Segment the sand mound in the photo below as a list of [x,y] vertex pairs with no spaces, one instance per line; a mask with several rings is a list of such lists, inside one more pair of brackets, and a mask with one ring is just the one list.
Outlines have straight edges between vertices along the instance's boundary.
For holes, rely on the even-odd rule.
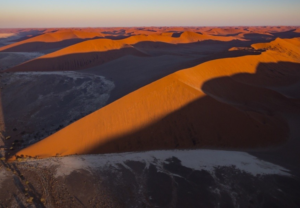
[[231,37],[216,37],[208,35],[203,35],[195,32],[189,31],[185,31],[181,33],[182,34],[178,37],[179,38],[166,35],[147,35],[149,36],[143,35],[132,36],[130,37],[119,41],[124,44],[128,44],[133,45],[138,43],[141,42],[149,41],[154,42],[159,42],[175,44],[191,43],[206,40],[211,40],[228,41],[235,40],[239,38]]
[[239,38],[229,37],[219,37],[208,35],[196,33],[194,32],[186,31],[182,33],[180,37],[181,38],[181,42],[187,42],[185,43],[201,41],[206,40],[212,40],[225,41],[229,41],[234,40]]
[[[300,81],[299,68],[299,57],[290,56],[282,51],[268,49],[260,55],[254,55],[232,58],[213,60],[188,69],[182,70],[165,77],[135,91],[72,124],[43,140],[18,152],[17,155],[26,155],[44,157],[59,155],[81,154],[134,151],[158,149],[205,147],[228,147],[232,148],[241,147],[247,148],[265,146],[279,143],[285,141],[288,135],[287,125],[281,117],[280,112],[291,113],[299,110],[299,105],[292,99],[287,98],[271,88],[272,86],[289,85],[284,82],[278,83],[276,82],[286,75],[297,77],[297,81]],[[275,40],[268,45],[276,45],[287,52],[298,46],[290,46],[290,40]],[[275,73],[272,77],[267,77],[260,71],[267,71],[275,66],[280,68],[282,74]],[[286,66],[294,63],[294,68],[299,69],[293,74]],[[266,48],[265,44],[253,47]],[[297,38],[291,42],[297,42]],[[264,82],[267,78],[268,82]]]
[[[53,48],[58,48],[65,47],[67,46],[78,42],[74,41],[64,42],[64,41],[68,40],[89,39],[97,37],[102,37],[104,36],[100,33],[94,32],[86,32],[74,30],[61,30],[63,31],[58,31],[50,33],[46,33],[41,35],[11,44],[0,48],[0,51],[11,52],[28,52],[39,51],[48,49]],[[56,42],[60,44],[52,44]]]

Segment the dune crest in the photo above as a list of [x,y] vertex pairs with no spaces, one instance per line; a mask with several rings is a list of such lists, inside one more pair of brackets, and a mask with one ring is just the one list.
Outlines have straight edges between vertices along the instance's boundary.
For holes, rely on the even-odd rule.
[[[50,43],[59,42],[67,40],[78,39],[89,39],[98,37],[102,37],[104,36],[100,33],[94,32],[89,32],[74,30],[61,30],[59,31],[46,33],[14,43],[6,46],[0,47],[0,51],[13,52],[20,52],[29,50],[33,50],[27,45],[30,44],[36,44],[34,47],[36,51],[44,49],[48,47],[36,43]],[[22,48],[22,45],[26,45],[24,46]]]
[[[73,123],[61,130],[39,142],[20,151],[15,155],[46,157],[58,155],[84,154],[148,150],[157,149],[209,147],[244,148],[266,146],[281,143],[288,137],[288,129],[284,119],[280,116],[280,112],[298,112],[299,106],[294,100],[289,99],[270,87],[292,84],[288,80],[300,81],[300,73],[296,70],[300,66],[291,64],[300,64],[299,47],[300,39],[285,40],[277,39],[269,43],[252,45],[257,49],[267,49],[259,55],[251,55],[233,58],[226,58],[209,61],[194,67],[182,70],[167,76],[141,88]],[[266,74],[279,64],[282,74],[270,72],[266,83]],[[286,66],[293,66],[290,71]]]

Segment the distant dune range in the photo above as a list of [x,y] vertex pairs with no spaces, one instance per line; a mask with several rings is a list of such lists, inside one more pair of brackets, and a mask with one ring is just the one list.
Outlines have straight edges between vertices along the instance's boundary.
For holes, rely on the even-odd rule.
[[[277,38],[269,43],[252,44],[253,50],[266,50],[259,55],[249,55],[245,56],[212,60],[171,74],[141,88],[92,113],[77,121],[48,137],[20,151],[16,155],[22,155],[44,157],[59,155],[102,153],[163,149],[208,147],[221,148],[249,148],[262,147],[279,144],[287,140],[289,136],[289,129],[286,119],[286,115],[300,113],[300,105],[296,93],[290,93],[298,90],[300,74],[300,38],[286,39]],[[57,57],[57,61],[63,55],[71,52],[75,53],[131,48],[136,42],[153,40],[151,36],[138,36],[117,41],[107,40],[92,40],[81,43],[44,56],[44,59]],[[189,32],[181,33],[180,38],[160,37],[159,41],[165,40],[169,43],[178,43],[202,40],[207,36]],[[13,68],[7,71],[33,70],[34,63],[42,57]],[[233,37],[219,37],[223,41],[230,41]],[[106,44],[94,44],[95,41],[105,41]]]
[[[276,37],[281,37],[288,38],[293,37],[297,34],[298,28],[290,27],[240,27],[218,28],[187,28],[173,28],[113,28],[59,29],[44,29],[43,34],[14,43],[0,48],[0,52],[41,52],[47,54],[37,58],[8,69],[10,71],[47,71],[78,70],[87,68],[102,64],[119,58],[126,55],[145,56],[148,55],[135,46],[145,43],[149,46],[156,47],[157,43],[162,43],[175,45],[190,44],[205,41],[212,41],[227,42],[235,40],[245,41],[253,39],[268,41],[273,40]],[[277,35],[274,38],[273,33]]]
[[138,35],[119,40],[103,39],[97,39],[85,41],[62,49],[40,57],[11,68],[7,71],[50,71],[73,70],[77,70],[86,68],[105,63],[107,62],[121,57],[126,55],[147,56],[143,52],[135,48],[133,44],[144,42],[148,42],[148,44],[154,44],[158,42],[173,44],[177,44],[192,43],[205,40],[228,41],[237,40],[241,38],[229,37],[205,35],[187,31],[180,34],[180,37],[176,38],[164,35]]

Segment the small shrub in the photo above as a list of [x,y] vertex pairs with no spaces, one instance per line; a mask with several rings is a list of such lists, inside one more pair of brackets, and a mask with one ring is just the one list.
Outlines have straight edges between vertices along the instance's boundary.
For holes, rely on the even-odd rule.
[[34,198],[33,197],[29,197],[26,201],[28,203],[32,203]]

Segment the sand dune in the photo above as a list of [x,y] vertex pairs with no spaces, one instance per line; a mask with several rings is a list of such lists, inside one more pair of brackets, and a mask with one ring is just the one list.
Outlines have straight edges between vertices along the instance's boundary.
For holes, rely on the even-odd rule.
[[[69,62],[78,62],[78,57],[82,56],[81,60],[84,59],[83,61],[88,63],[93,62],[93,64],[88,64],[89,68],[90,67],[96,64],[106,63],[102,61],[95,62],[94,53],[105,52],[109,53],[101,53],[100,60],[106,59],[109,60],[113,60],[122,56],[121,54],[126,55],[147,55],[134,48],[134,44],[145,42],[149,42],[156,43],[158,42],[174,44],[179,44],[190,43],[207,40],[228,41],[239,39],[234,37],[220,37],[200,34],[192,32],[186,31],[181,34],[179,38],[172,37],[163,35],[148,35],[150,36],[142,35],[132,36],[121,40],[101,39],[90,40],[82,42],[43,56],[12,68],[7,71],[32,71],[61,70],[61,68],[55,66],[60,65],[70,65]],[[75,68],[69,67],[65,68],[65,70],[75,70],[87,68],[87,64],[78,64]],[[123,49],[126,53],[122,53],[119,49]],[[127,53],[129,51],[131,53]],[[102,57],[104,54],[104,58]]]
[[206,33],[213,35],[220,35],[224,36],[233,35],[237,35],[237,34],[246,32],[248,31],[242,28],[213,28],[211,29],[206,31]]
[[[102,37],[104,36],[100,33],[94,32],[86,32],[75,30],[62,30],[60,31],[47,33],[43,34],[21,41],[5,46],[0,48],[0,51],[9,52],[27,52],[40,51],[53,48],[60,48],[80,42],[78,40],[85,39],[89,39],[97,37]],[[73,40],[73,41],[65,42],[63,42],[67,40]],[[56,42],[60,44],[51,44],[49,43],[54,43]],[[77,41],[74,42],[74,40],[77,40]]]
[[45,56],[46,58],[59,56],[71,53],[93,52],[94,51],[105,51],[123,48],[124,47],[128,47],[128,45],[133,45],[142,42],[150,41],[153,42],[159,42],[176,44],[185,43],[189,43],[206,40],[210,40],[229,41],[239,39],[234,37],[216,37],[207,35],[203,35],[192,32],[186,31],[181,34],[179,38],[174,38],[169,36],[163,35],[142,35],[132,36],[125,39],[119,40],[102,39],[90,40],[74,45],[53,53],[49,54]]
[[[299,52],[299,46],[300,38],[295,39],[287,40],[277,39],[271,43],[252,45],[257,49],[267,49],[261,55],[250,55],[241,57],[212,60],[194,67],[179,71],[154,82],[135,91],[91,114],[79,120],[41,141],[18,152],[17,155],[24,155],[44,157],[59,155],[82,154],[115,152],[178,148],[209,147],[244,148],[265,146],[277,144],[285,141],[288,136],[288,127],[280,113],[299,113],[299,105],[297,101],[286,97],[271,87],[286,86],[300,81],[299,67],[300,59]],[[280,71],[272,71],[275,65]]]
[[269,53],[273,52],[277,52],[278,53],[282,56],[287,56],[298,61],[300,60],[300,49],[299,51],[300,43],[300,38],[287,39],[283,39],[277,38],[277,39],[273,41],[270,43],[263,43],[253,44],[253,48],[258,49],[269,50]]

